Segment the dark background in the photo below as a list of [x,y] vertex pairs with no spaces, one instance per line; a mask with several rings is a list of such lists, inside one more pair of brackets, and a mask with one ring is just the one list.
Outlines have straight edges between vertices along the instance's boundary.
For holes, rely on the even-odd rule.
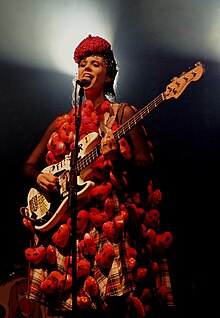
[[[119,75],[117,89],[118,102],[126,101],[140,109],[164,91],[174,76],[180,76],[182,72],[194,68],[196,62],[201,61],[205,69],[205,74],[199,81],[191,83],[178,99],[170,99],[164,102],[149,116],[145,118],[143,122],[154,145],[156,176],[156,184],[163,194],[162,209],[162,219],[165,228],[174,234],[174,242],[169,252],[169,256],[175,300],[179,317],[191,314],[197,317],[201,313],[211,314],[215,305],[212,281],[216,267],[215,258],[218,241],[215,226],[218,215],[219,169],[219,129],[220,109],[219,105],[220,69],[220,51],[218,15],[220,8],[218,1],[165,1],[126,1],[84,1],[82,9],[77,1],[1,1],[0,6],[2,18],[0,24],[1,39],[0,60],[0,104],[1,122],[0,126],[1,154],[1,211],[0,234],[1,259],[0,268],[1,277],[7,277],[12,271],[26,270],[27,264],[24,258],[24,249],[29,245],[29,237],[23,226],[19,208],[26,205],[28,189],[21,173],[21,166],[55,115],[71,110],[72,81],[75,75],[70,66],[69,74],[52,67],[49,49],[55,55],[55,59],[62,60],[51,47],[51,42],[56,44],[61,52],[65,49],[65,43],[73,49],[88,34],[98,35],[113,39],[112,44],[119,66]],[[71,25],[62,29],[60,22],[66,22],[66,16],[72,16]],[[113,25],[114,32],[103,31],[104,26]],[[105,20],[96,26],[99,15]],[[50,37],[49,29],[56,34]],[[76,33],[79,40],[74,41]],[[62,34],[59,38],[57,30]],[[64,33],[68,30],[69,37]],[[51,22],[50,17],[56,17]]]

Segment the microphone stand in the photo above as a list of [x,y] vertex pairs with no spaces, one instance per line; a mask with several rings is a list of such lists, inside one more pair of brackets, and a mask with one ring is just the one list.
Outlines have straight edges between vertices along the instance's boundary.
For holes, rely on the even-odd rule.
[[77,217],[77,165],[78,153],[79,131],[81,123],[81,112],[82,100],[84,95],[84,91],[83,86],[78,83],[76,83],[80,85],[79,94],[80,99],[79,100],[78,113],[76,108],[75,111],[75,144],[74,148],[71,153],[70,166],[69,190],[68,204],[68,208],[71,212],[71,224],[72,232],[71,236],[72,256],[72,311],[77,313],[77,250],[76,252],[77,244],[76,245],[77,237],[76,231]]

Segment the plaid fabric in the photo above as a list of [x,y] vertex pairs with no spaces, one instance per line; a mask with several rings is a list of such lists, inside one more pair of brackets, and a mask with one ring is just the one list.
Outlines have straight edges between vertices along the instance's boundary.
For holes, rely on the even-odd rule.
[[[125,237],[121,242],[117,243],[112,243],[114,251],[114,258],[113,263],[108,273],[103,273],[103,271],[98,267],[96,263],[94,263],[94,277],[97,281],[99,285],[100,291],[100,296],[103,300],[109,296],[120,296],[134,291],[135,289],[134,278],[128,265],[128,261],[126,253],[126,248],[129,248],[129,242]],[[97,252],[101,251],[105,243],[109,243],[109,242],[102,233],[98,233],[95,229],[92,235],[96,238],[97,246]]]
[[156,288],[158,288],[163,285],[164,287],[165,285],[168,291],[167,298],[167,306],[169,307],[173,307],[174,305],[172,289],[171,284],[170,276],[169,272],[168,263],[167,259],[163,258],[158,262],[159,268],[156,279]]
[[[69,292],[68,294],[64,295],[59,294],[47,295],[43,292],[42,291],[40,287],[42,282],[49,276],[50,272],[45,268],[30,268],[29,271],[29,281],[30,289],[28,297],[30,300],[38,302],[44,305],[45,306],[49,306],[55,308],[59,310],[68,310],[68,311],[72,309],[72,294]],[[66,273],[66,269],[64,264],[65,260],[66,257],[60,252],[59,252],[57,248],[56,254],[57,260],[56,269],[53,269],[58,271],[62,274]]]
[[[126,250],[129,246],[130,248],[129,242],[125,235],[119,243],[112,243],[114,251],[114,257],[113,264],[106,276],[97,265],[95,261],[94,266],[94,277],[97,281],[99,285],[100,291],[100,296],[103,300],[109,296],[119,296],[135,291],[134,277],[129,268]],[[91,234],[95,237],[97,246],[97,252],[100,252],[105,244],[109,242],[106,237],[103,233],[99,233],[95,228]],[[118,196],[114,190],[112,193],[115,209],[115,214],[120,212]]]
[[[106,277],[100,269],[95,262],[94,265],[94,277],[97,281],[99,285],[100,297],[104,300],[108,296],[120,296],[127,293],[134,292],[135,288],[134,279],[127,262],[126,249],[129,245],[128,240],[124,239],[121,243],[113,243],[112,245],[114,249],[115,257],[111,268]],[[40,287],[42,282],[47,278],[50,273],[45,269],[39,268],[30,268],[29,275],[30,284],[30,288],[29,299],[34,301],[39,302],[46,306],[52,305],[56,307],[54,308],[65,310],[72,310],[72,298],[71,292],[66,295],[59,295],[53,294],[52,297],[43,293]],[[97,244],[97,252],[101,251],[102,248],[105,243],[109,242],[102,233],[98,233],[95,229],[90,233],[95,237]],[[62,274],[66,272],[66,269],[64,265],[65,257],[57,249],[57,270]]]

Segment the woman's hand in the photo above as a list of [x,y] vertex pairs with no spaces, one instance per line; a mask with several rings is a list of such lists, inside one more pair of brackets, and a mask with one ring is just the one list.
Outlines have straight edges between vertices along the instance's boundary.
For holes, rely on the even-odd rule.
[[102,138],[101,143],[101,147],[102,153],[106,159],[108,159],[112,161],[117,160],[119,157],[119,153],[118,146],[115,139],[112,131],[110,131]]
[[56,185],[56,184],[58,177],[56,177],[51,173],[40,173],[37,177],[36,181],[40,188],[43,190],[48,192],[57,191],[58,189]]

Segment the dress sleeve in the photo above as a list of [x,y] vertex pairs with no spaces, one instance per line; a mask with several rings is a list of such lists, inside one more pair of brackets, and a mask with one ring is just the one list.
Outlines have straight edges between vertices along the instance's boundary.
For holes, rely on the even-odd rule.
[[56,117],[50,124],[46,130],[45,131],[42,137],[28,158],[25,162],[22,168],[23,175],[29,179],[35,182],[38,175],[41,171],[46,165],[46,161],[47,145],[49,139],[52,133],[55,131],[56,123],[58,117]]

